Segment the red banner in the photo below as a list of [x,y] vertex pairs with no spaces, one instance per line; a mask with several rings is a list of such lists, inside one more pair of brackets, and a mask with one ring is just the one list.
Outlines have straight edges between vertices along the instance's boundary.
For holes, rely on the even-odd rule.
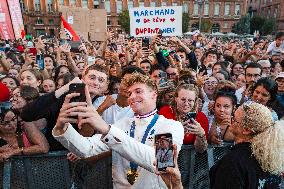
[[7,2],[6,0],[0,0],[0,37],[3,39],[9,39],[13,40],[15,39],[14,35],[13,28],[10,17]]
[[69,38],[70,39],[73,41],[79,41],[80,39],[76,33],[73,29],[66,21],[63,17],[64,16],[61,16],[61,20],[63,24],[64,30],[66,34]]
[[14,32],[15,38],[18,39],[22,37],[21,33],[24,31],[24,27],[23,22],[21,10],[19,0],[8,0],[8,4],[10,12],[10,16],[12,21]]

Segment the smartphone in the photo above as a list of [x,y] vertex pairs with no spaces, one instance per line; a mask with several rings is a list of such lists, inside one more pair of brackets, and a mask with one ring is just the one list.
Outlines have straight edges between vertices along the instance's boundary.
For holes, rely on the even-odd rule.
[[79,46],[82,44],[81,41],[67,41],[67,42],[71,47],[70,51],[75,53],[79,53],[80,51],[79,50]]
[[170,133],[167,133],[163,134],[159,134],[155,135],[155,141],[156,153],[157,167],[158,171],[165,171],[167,167],[175,167],[174,160],[173,143],[172,134]]
[[177,54],[175,52],[174,56],[175,60],[179,62],[181,61],[181,57]]
[[69,86],[69,93],[80,93],[80,96],[75,97],[71,99],[71,102],[84,102],[86,101],[85,88],[85,84],[83,83],[71,83]]
[[88,61],[88,65],[94,64],[95,62],[95,57],[91,56],[88,56],[87,63]]
[[38,66],[40,70],[44,70],[44,55],[42,54],[38,55],[36,55],[36,63]]
[[194,119],[195,121],[197,113],[195,112],[188,112],[186,115],[187,120],[192,119]]
[[163,30],[159,29],[158,34],[159,37],[162,37],[163,32],[161,31]]
[[37,56],[36,55],[37,52],[35,47],[31,47],[30,49],[29,47],[29,53],[33,54],[33,56]]
[[149,38],[143,38],[142,41],[142,49],[144,47],[145,48],[149,48],[150,44],[150,42]]
[[162,70],[159,74],[160,79],[161,78],[159,82],[159,86],[160,88],[165,87],[166,84],[167,86],[167,73],[163,71]]

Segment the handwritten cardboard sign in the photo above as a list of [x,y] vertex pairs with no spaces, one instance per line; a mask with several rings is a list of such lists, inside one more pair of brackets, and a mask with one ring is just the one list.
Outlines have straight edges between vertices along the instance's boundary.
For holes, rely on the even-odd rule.
[[155,35],[161,29],[163,32],[163,36],[173,36],[182,35],[182,6],[172,6],[170,7],[145,7],[133,8],[129,10],[130,20],[130,32],[131,36],[138,37],[146,37]]

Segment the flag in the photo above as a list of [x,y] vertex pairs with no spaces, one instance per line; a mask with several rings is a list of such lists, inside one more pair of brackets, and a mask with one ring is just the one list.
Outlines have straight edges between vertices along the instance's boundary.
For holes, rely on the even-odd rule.
[[79,41],[80,39],[79,37],[73,29],[66,21],[63,17],[64,16],[61,16],[61,20],[63,24],[64,30],[66,34],[67,35],[68,35],[71,40],[74,41]]
[[24,39],[26,35],[25,32],[25,30],[23,28],[21,31],[21,38]]

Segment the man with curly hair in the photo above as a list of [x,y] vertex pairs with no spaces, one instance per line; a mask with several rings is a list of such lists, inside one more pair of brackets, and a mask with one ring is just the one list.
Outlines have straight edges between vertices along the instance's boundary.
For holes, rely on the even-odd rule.
[[[83,157],[89,157],[98,155],[106,151],[112,150],[113,182],[114,188],[167,188],[160,176],[155,175],[155,168],[153,165],[155,158],[154,137],[156,134],[171,133],[173,138],[173,142],[177,147],[177,151],[180,150],[183,140],[184,130],[182,124],[176,121],[167,119],[162,116],[157,114],[156,106],[157,96],[157,86],[148,76],[137,73],[133,73],[130,77],[126,77],[122,82],[126,86],[128,95],[128,103],[135,114],[134,118],[125,117],[110,126],[104,121],[92,105],[88,92],[88,87],[86,91],[87,102],[70,102],[70,98],[80,95],[75,93],[67,95],[64,103],[61,109],[56,125],[53,130],[53,136],[67,148],[78,156]],[[96,134],[88,138],[82,136],[69,124],[73,122],[78,122],[78,127],[84,127],[86,124],[91,126],[100,134]],[[70,116],[79,116],[78,120]]]

